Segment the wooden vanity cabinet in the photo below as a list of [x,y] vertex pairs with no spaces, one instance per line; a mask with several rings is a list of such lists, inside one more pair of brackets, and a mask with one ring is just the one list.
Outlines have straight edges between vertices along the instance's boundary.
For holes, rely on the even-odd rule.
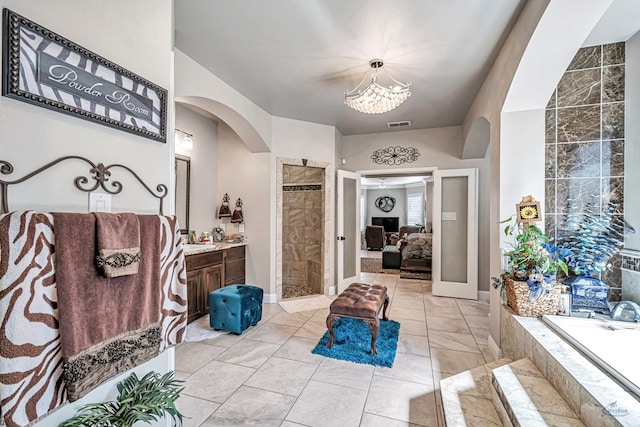
[[223,269],[223,255],[222,251],[216,251],[186,256],[187,278],[188,322],[195,320],[209,312],[208,297],[209,292],[219,289],[222,285]]
[[225,250],[225,279],[224,284],[225,286],[235,284],[244,284],[245,280],[245,246],[240,246]]
[[227,285],[244,283],[245,275],[245,247],[241,246],[221,250],[185,256],[187,272],[187,289],[188,323],[209,313],[208,294],[213,291]]

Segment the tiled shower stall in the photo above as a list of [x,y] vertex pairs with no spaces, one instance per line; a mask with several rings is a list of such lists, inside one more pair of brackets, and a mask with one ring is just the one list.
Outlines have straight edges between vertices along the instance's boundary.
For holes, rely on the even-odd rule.
[[305,166],[291,165],[283,164],[282,213],[282,297],[287,298],[315,294],[323,294],[323,241],[325,220],[324,215],[324,192],[325,172],[324,168]]

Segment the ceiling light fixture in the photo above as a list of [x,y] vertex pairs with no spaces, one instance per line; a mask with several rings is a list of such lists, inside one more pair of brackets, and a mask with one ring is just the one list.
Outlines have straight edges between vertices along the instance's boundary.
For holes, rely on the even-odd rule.
[[[175,130],[176,136],[176,147],[180,149],[188,150],[192,150],[193,148],[193,138],[192,140],[193,135],[183,131],[176,128]],[[184,136],[180,141],[179,139],[179,133],[184,134]]]
[[403,103],[411,94],[410,87],[412,83],[410,81],[404,84],[396,80],[387,72],[387,75],[394,84],[387,88],[380,85],[377,81],[378,71],[383,67],[384,63],[382,59],[372,59],[369,64],[373,70],[370,82],[366,88],[362,88],[369,75],[367,74],[357,86],[350,91],[345,91],[345,104],[355,110],[361,112],[371,114],[381,114],[393,110]]

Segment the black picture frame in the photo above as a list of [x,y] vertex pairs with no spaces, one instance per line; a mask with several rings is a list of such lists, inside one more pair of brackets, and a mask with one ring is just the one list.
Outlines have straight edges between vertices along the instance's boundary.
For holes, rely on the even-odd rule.
[[164,143],[167,139],[167,91],[135,74],[4,7],[3,12],[3,46],[2,95],[15,99],[119,129]]

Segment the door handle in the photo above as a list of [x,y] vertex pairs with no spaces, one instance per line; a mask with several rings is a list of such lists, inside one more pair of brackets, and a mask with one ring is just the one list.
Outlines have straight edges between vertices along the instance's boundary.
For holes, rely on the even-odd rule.
[[337,239],[339,241],[343,241],[347,239],[343,236],[338,236]]

